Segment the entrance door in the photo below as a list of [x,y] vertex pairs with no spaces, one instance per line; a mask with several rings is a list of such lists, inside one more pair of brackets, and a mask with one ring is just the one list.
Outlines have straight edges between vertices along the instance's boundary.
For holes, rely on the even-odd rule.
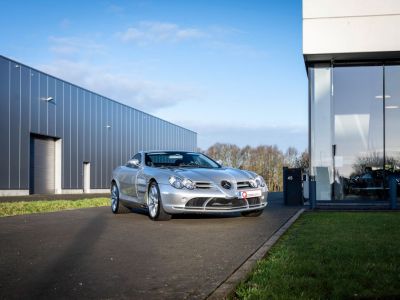
[[83,165],[83,192],[86,193],[90,193],[90,163],[88,162],[84,162]]
[[55,194],[55,140],[51,138],[35,136],[31,136],[30,155],[30,194]]
[[383,66],[364,66],[362,67],[334,67],[333,72],[333,128],[334,132],[332,149],[334,181],[332,189],[334,200],[344,200],[383,199],[387,187],[385,182],[384,165],[384,124],[383,112],[384,108],[383,89]]

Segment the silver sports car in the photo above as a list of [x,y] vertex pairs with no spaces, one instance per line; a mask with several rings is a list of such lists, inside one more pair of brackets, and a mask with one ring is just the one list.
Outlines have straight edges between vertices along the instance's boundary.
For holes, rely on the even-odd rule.
[[113,213],[127,212],[128,208],[139,207],[147,209],[151,220],[169,220],[172,214],[187,213],[216,213],[239,212],[244,216],[260,216],[267,204],[268,189],[263,178],[253,172],[225,167],[203,154],[194,152],[172,151],[149,151],[138,153],[123,166],[116,168],[113,172],[111,184],[111,208]]

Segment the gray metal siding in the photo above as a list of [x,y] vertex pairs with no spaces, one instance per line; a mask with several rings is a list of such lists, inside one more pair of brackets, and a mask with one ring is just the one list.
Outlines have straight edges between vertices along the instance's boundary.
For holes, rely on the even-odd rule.
[[[112,170],[117,166],[123,164],[138,151],[145,150],[173,149],[195,151],[197,138],[196,133],[94,93],[1,56],[0,57],[0,137],[3,143],[0,149],[0,189],[18,189],[29,190],[30,141],[31,133],[62,139],[62,176],[61,181],[62,189],[83,189],[83,162],[91,162],[91,189],[101,189],[108,188]],[[53,101],[44,101],[48,97],[54,97]]]
[[[20,118],[21,116],[19,135],[19,159],[20,161],[19,188],[26,186],[29,186],[29,170],[22,167],[29,164],[29,158],[30,136],[29,132],[30,120],[30,91],[29,87],[31,74],[29,69],[23,66],[21,67],[21,97]],[[27,88],[22,88],[26,86]]]
[[[52,101],[47,104],[47,121],[46,125],[47,131],[47,135],[52,136],[56,136],[56,107],[58,103]],[[55,84],[55,79],[52,77],[47,76],[47,81],[46,96],[44,97],[51,96],[55,99],[56,95]]]
[[71,159],[71,152],[70,123],[71,125],[70,116],[70,102],[71,104],[70,97],[70,85],[65,83],[63,85],[64,96],[63,97],[63,125],[62,148],[62,170],[63,176],[62,187],[66,189],[70,189],[71,188],[70,184],[71,164],[70,165]]
[[31,131],[34,132],[39,132],[39,105],[40,101],[39,86],[39,73],[35,71],[32,71],[31,74],[31,127]]
[[9,189],[9,144],[8,140],[9,136],[9,79],[9,72],[10,62],[0,57],[0,115],[1,113],[0,122],[0,137],[2,140],[2,145],[0,148],[0,189]]
[[11,78],[10,83],[10,117],[11,115],[9,126],[10,124],[10,134],[9,138],[10,146],[9,144],[10,152],[10,189],[19,189],[19,175],[20,171],[19,160],[20,159],[19,154],[20,149],[19,146],[19,139],[20,117],[20,70],[21,70],[19,65],[12,65],[10,71]]

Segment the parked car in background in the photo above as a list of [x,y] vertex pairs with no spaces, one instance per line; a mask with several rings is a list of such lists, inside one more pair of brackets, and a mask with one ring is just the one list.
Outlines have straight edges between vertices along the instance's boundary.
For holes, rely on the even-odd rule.
[[203,154],[195,152],[173,151],[146,151],[138,153],[123,166],[118,167],[113,171],[111,185],[111,208],[113,213],[125,212],[128,208],[141,207],[148,210],[149,216],[152,220],[169,220],[173,214],[190,213],[226,213],[239,212],[244,216],[260,216],[267,204],[268,188],[263,178],[255,173],[249,171],[225,167]]
[[350,178],[345,180],[345,192],[348,194],[352,194],[366,196],[372,195],[373,196],[377,195],[384,198],[389,196],[389,191],[390,183],[392,179],[396,180],[397,184],[397,192],[400,196],[400,172],[396,171],[387,170],[381,169],[372,170],[372,168],[366,168],[365,171],[359,174],[353,174]]

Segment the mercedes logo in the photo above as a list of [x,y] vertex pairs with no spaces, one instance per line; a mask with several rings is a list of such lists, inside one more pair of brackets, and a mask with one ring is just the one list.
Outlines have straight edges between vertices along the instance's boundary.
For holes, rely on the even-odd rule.
[[231,189],[232,185],[229,181],[224,180],[222,181],[221,182],[221,186],[226,189]]

